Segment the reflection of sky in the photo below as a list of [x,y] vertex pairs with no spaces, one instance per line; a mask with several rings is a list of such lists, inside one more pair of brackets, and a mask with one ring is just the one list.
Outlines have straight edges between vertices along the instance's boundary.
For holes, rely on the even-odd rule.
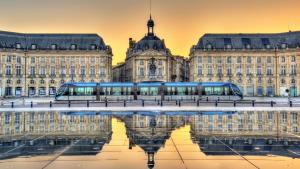
[[[96,120],[95,123],[102,123],[112,127],[106,127],[106,130],[99,130],[98,134],[94,132],[90,134],[88,130],[81,137],[77,135],[62,146],[53,143],[53,134],[44,132],[44,136],[27,133],[27,139],[34,137],[38,138],[30,148],[34,148],[31,154],[23,150],[20,155],[10,158],[14,159],[8,163],[9,159],[1,160],[0,168],[6,168],[7,166],[23,164],[21,168],[40,168],[47,165],[48,161],[54,161],[49,164],[49,168],[73,168],[74,165],[80,168],[84,166],[87,168],[99,166],[106,168],[142,168],[147,168],[147,151],[155,150],[155,167],[160,168],[197,168],[200,166],[206,168],[219,168],[222,166],[230,166],[230,168],[252,168],[255,166],[266,168],[289,166],[296,168],[300,165],[299,133],[280,133],[274,136],[270,135],[266,132],[254,132],[249,134],[249,130],[245,128],[244,132],[226,134],[226,132],[220,135],[219,131],[208,133],[199,130],[195,131],[195,126],[199,126],[202,121],[199,121],[199,117],[212,117],[213,121],[218,122],[218,116],[224,118],[224,124],[231,123],[232,121],[226,121],[226,117],[230,115],[233,121],[242,118],[246,122],[251,115],[252,123],[256,121],[255,117],[263,118],[271,116],[266,112],[261,114],[256,112],[239,112],[235,113],[231,112],[211,112],[193,113],[191,112],[187,115],[179,115],[179,113],[156,113],[153,115],[145,112],[139,113],[114,113],[114,115],[91,112],[85,115],[81,112],[70,113],[66,112],[60,114],[69,120],[73,115],[76,124],[76,117],[85,117],[96,116],[96,119],[106,119],[106,121]],[[288,111],[286,115],[279,114],[284,112],[282,112],[273,112],[272,118],[278,117],[282,117],[283,121],[291,122],[292,115]],[[61,133],[56,137],[62,142],[68,138],[72,138],[72,133],[67,132],[63,134]],[[3,138],[6,140],[11,137],[0,135],[0,147],[7,143],[3,142]],[[11,149],[21,146],[23,142],[19,142],[18,145],[12,144]],[[64,122],[65,125],[71,125],[70,123]],[[1,124],[3,130],[6,125]],[[2,123],[5,119],[1,116]],[[299,119],[295,122],[299,125]],[[140,122],[145,125],[137,125]],[[106,136],[100,133],[107,133]],[[108,133],[112,133],[111,138]],[[55,149],[51,148],[54,144]],[[250,164],[248,160],[255,165]]]
[[[65,32],[74,33],[78,32],[97,33],[103,37],[106,43],[112,46],[115,55],[114,60],[114,64],[124,60],[127,47],[128,47],[128,38],[132,37],[137,40],[141,39],[146,32],[146,22],[148,18],[149,4],[147,0],[45,0],[0,0],[0,12],[1,30],[5,30],[21,32]],[[300,1],[296,0],[212,0],[153,0],[153,17],[156,24],[155,31],[159,37],[166,39],[166,45],[171,49],[172,53],[187,56],[191,46],[197,43],[198,38],[205,33],[240,32],[284,32],[290,30],[300,30],[300,13],[299,11]]]

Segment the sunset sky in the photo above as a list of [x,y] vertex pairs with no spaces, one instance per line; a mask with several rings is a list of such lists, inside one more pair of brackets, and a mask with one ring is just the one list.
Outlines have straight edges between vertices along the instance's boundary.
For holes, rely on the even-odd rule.
[[[149,15],[149,0],[0,0],[0,30],[21,32],[28,33],[97,33],[104,39],[105,43],[112,47],[114,55],[113,64],[124,61],[128,44],[128,39],[131,37],[139,41],[145,34],[147,30],[146,25]],[[198,39],[205,33],[266,33],[293,31],[300,30],[300,0],[153,0],[152,5],[152,15],[156,25],[155,32],[160,38],[165,39],[166,46],[171,50],[172,54],[179,55],[188,56],[190,47],[197,43]]]

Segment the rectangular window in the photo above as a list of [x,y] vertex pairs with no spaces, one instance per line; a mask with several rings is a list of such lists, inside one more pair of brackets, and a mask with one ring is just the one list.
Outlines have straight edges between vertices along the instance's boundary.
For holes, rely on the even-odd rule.
[[12,61],[12,56],[7,56],[6,61],[7,63],[11,63]]
[[45,64],[45,57],[41,57],[40,59],[40,63],[43,64]]
[[105,76],[106,72],[104,67],[101,67],[100,70],[100,76]]
[[52,63],[50,64],[55,64],[55,57],[51,57],[50,62]]
[[210,64],[208,67],[208,75],[212,75],[213,74],[212,67]]
[[19,55],[17,58],[17,63],[20,64],[21,64],[21,57]]
[[90,68],[90,75],[95,75],[95,68],[96,67],[92,66]]
[[291,56],[291,62],[296,62],[296,57],[295,56]]
[[286,66],[281,66],[281,71],[280,69],[281,75],[286,75]]
[[31,66],[30,69],[30,75],[35,75],[35,66]]
[[272,75],[273,73],[272,72],[272,68],[273,67],[269,66],[267,68],[267,75]]
[[198,66],[198,75],[202,75],[202,66]]
[[262,61],[261,62],[261,57],[257,57],[257,63],[261,63]]
[[270,63],[268,64],[272,63],[272,58],[273,57],[269,56],[267,58],[267,63]]
[[46,74],[45,71],[46,73],[46,68],[43,66],[41,67],[40,68],[40,75],[45,75]]
[[80,71],[80,75],[85,75],[85,66],[81,66]]
[[237,75],[242,75],[242,67],[243,66],[239,65],[237,67]]
[[240,55],[237,59],[237,63],[242,63],[242,57]]
[[34,64],[35,62],[35,58],[33,57],[31,57],[31,64]]
[[61,75],[66,75],[66,70],[65,66],[62,66],[61,69]]
[[261,66],[257,66],[257,75],[262,75],[262,67]]
[[198,63],[202,63],[202,57],[200,55],[198,58]]
[[281,63],[285,63],[285,57],[283,55],[281,58]]
[[296,69],[296,65],[291,65],[291,73],[292,75],[296,75],[297,73]]
[[208,63],[210,63],[211,65],[212,61],[212,57],[210,56],[208,56]]
[[75,75],[75,66],[71,66],[70,73],[71,75]]
[[249,55],[247,58],[247,63],[250,64],[252,63],[252,59]]
[[12,70],[10,65],[6,66],[6,75],[12,75]]
[[231,67],[227,67],[227,75],[232,75],[232,71]]
[[52,76],[56,74],[56,70],[55,66],[51,66],[50,71],[50,73]]
[[21,75],[21,72],[22,70],[20,65],[17,65],[16,68],[16,75]]

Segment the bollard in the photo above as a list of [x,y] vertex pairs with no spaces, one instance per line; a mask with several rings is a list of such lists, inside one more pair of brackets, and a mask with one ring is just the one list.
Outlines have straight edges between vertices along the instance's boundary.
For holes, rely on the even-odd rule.
[[255,107],[255,102],[256,101],[252,100],[252,107]]
[[161,101],[160,104],[161,107],[163,107],[163,101]]
[[200,100],[198,98],[197,103],[197,107],[201,106],[200,105]]
[[33,101],[31,101],[31,108],[33,108]]
[[179,99],[178,104],[180,108],[181,106],[181,101]]
[[14,108],[14,102],[11,102],[11,108]]
[[144,100],[142,100],[142,107],[144,107]]
[[234,103],[234,107],[236,107],[236,101],[234,99],[233,105]]
[[89,100],[87,100],[87,107],[89,107]]
[[271,102],[271,107],[275,106],[274,105],[274,102],[272,100]]
[[208,97],[206,97],[206,101],[208,102]]
[[124,107],[126,107],[126,100],[124,100],[124,104],[123,102]]
[[219,106],[218,105],[218,101],[215,101],[215,107]]
[[290,107],[293,107],[292,101],[289,101]]
[[71,101],[69,99],[68,103],[68,107],[71,107]]
[[49,107],[52,108],[52,101],[50,101]]

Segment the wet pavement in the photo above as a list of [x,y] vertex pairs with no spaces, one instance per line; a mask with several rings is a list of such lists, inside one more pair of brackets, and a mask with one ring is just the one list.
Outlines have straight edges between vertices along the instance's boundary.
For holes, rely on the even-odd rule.
[[123,168],[127,169],[160,168],[172,169],[199,168],[231,168],[262,168],[271,169],[280,168],[296,169],[300,168],[300,113],[291,111],[228,111],[224,112],[218,111],[192,112],[150,112],[146,111],[138,112],[60,112],[53,111],[49,112],[0,112],[0,169],[13,168],[45,168],[50,169],[63,168],[82,169],[97,168],[114,169]]

